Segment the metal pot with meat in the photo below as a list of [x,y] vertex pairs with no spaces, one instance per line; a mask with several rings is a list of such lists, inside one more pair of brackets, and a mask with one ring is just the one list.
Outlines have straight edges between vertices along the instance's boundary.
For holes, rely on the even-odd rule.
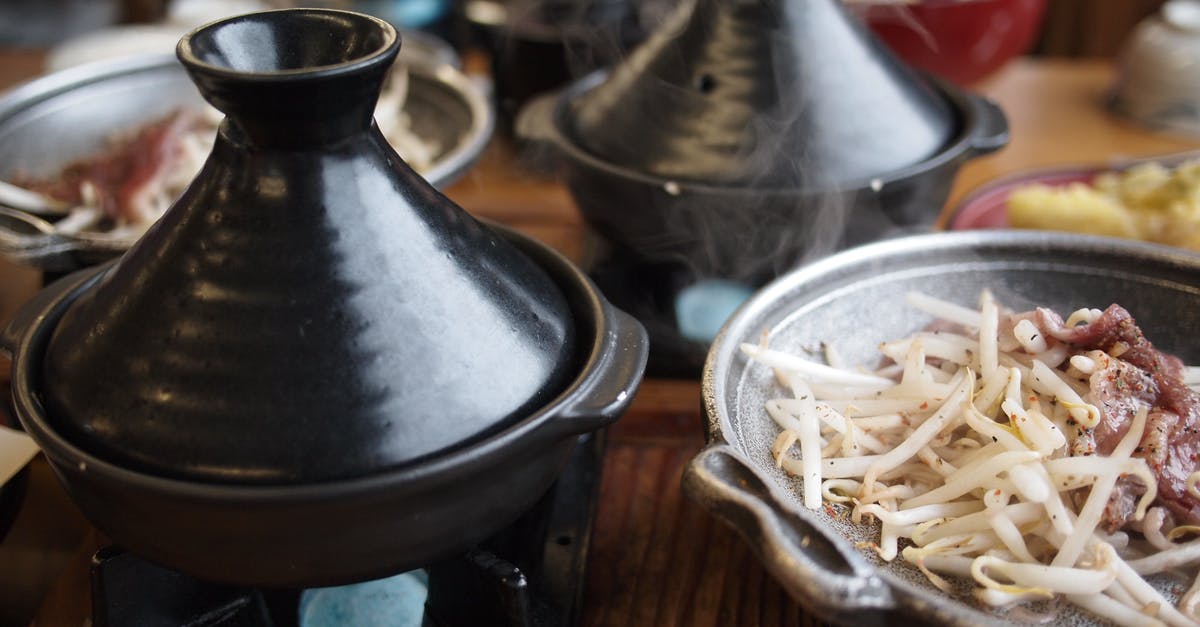
[[[12,260],[58,273],[102,262],[122,253],[177,199],[199,170],[211,148],[221,114],[207,105],[174,55],[149,54],[101,61],[68,68],[21,85],[0,97],[0,253]],[[446,62],[419,51],[402,56],[390,72],[375,117],[388,140],[403,158],[436,187],[442,188],[454,182],[476,160],[493,132],[494,117],[487,98],[462,72]]]
[[197,29],[181,40],[178,54],[207,100],[225,114],[206,164],[178,201],[120,259],[70,275],[46,288],[22,309],[0,337],[12,356],[15,412],[84,514],[115,543],[143,557],[202,579],[257,586],[317,586],[369,579],[424,565],[466,549],[514,520],[549,488],[581,435],[611,423],[626,409],[642,376],[648,346],[642,326],[612,306],[571,262],[531,238],[473,219],[405,163],[371,120],[376,98],[401,42],[390,24],[365,15],[333,10],[293,9],[235,17]]

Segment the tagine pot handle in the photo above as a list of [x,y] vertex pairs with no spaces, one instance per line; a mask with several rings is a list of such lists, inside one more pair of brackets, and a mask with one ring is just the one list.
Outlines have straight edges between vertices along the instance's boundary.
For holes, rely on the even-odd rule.
[[774,488],[730,445],[718,442],[702,450],[683,471],[682,487],[689,497],[732,526],[744,537],[766,567],[792,596],[828,613],[845,615],[865,611],[885,612],[896,609],[896,601],[889,586],[862,557],[843,548],[842,543],[820,524],[814,524],[804,513],[791,510],[773,492]]
[[982,155],[994,152],[1009,144],[1010,134],[1007,119],[1002,110],[999,106],[987,98],[973,94],[967,94],[970,115],[979,122],[974,127],[969,140],[970,145],[975,155]]
[[556,416],[557,429],[552,430],[565,435],[577,435],[590,432],[613,423],[627,410],[639,386],[648,356],[648,338],[643,326],[633,317],[613,307],[610,319],[598,338],[605,346],[593,352],[593,359],[605,360],[610,363],[584,366],[586,370],[606,373],[602,376],[587,382],[577,389],[575,400]]

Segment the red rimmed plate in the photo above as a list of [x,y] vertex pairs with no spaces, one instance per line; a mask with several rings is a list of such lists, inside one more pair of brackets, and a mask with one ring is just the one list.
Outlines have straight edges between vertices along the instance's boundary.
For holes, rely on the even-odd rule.
[[1055,187],[1065,186],[1072,183],[1091,183],[1099,175],[1105,172],[1122,171],[1143,163],[1157,162],[1169,168],[1190,160],[1200,159],[1200,150],[1159,156],[1111,161],[1108,165],[1072,165],[1041,168],[1015,173],[995,179],[980,186],[966,195],[953,209],[947,228],[953,230],[1008,228],[1007,201],[1013,191],[1026,185],[1039,184]]

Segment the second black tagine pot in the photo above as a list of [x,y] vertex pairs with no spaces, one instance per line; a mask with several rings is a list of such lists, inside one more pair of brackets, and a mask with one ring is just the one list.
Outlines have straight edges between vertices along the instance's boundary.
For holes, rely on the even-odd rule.
[[375,102],[401,41],[391,25],[370,16],[335,10],[294,9],[237,16],[199,28],[182,39],[177,53],[207,101],[227,115],[207,163],[179,201],[118,262],[70,276],[41,292],[0,336],[12,355],[16,412],[86,516],[114,541],[141,556],[204,579],[256,586],[315,586],[369,579],[430,563],[466,548],[512,521],[540,497],[559,473],[578,435],[612,422],[626,409],[647,359],[645,333],[637,322],[611,306],[571,263],[532,239],[476,221],[411,170],[387,144],[371,118]]
[[651,371],[671,376],[698,376],[710,341],[724,319],[741,300],[783,272],[846,247],[933,228],[959,168],[970,159],[996,151],[1009,141],[1005,114],[992,102],[905,66],[836,0],[682,0],[664,23],[616,66],[584,77],[558,92],[538,97],[520,112],[517,132],[560,156],[563,179],[599,246],[587,269],[610,298],[645,323],[652,339]]

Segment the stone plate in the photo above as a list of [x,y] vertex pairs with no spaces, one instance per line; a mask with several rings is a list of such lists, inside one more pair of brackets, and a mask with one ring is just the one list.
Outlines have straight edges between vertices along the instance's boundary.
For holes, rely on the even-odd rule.
[[[856,542],[877,539],[879,529],[839,519],[828,510],[812,511],[802,507],[800,481],[775,468],[769,449],[778,431],[762,407],[767,398],[784,395],[767,367],[749,363],[737,347],[743,342],[758,342],[766,332],[770,347],[820,357],[813,349],[832,341],[848,363],[877,364],[879,342],[903,337],[927,324],[932,318],[904,305],[904,293],[914,290],[963,304],[975,303],[982,287],[992,290],[1000,302],[1016,310],[1042,304],[1066,313],[1084,306],[1103,308],[1116,301],[1131,311],[1155,345],[1192,363],[1200,362],[1200,344],[1194,336],[1200,327],[1200,255],[1177,249],[1113,239],[1044,232],[995,230],[939,233],[899,238],[846,251],[780,277],[745,303],[724,326],[708,354],[703,376],[703,400],[707,418],[707,447],[689,464],[684,477],[685,492],[734,527],[752,545],[768,569],[795,598],[825,618],[857,624],[886,623],[908,614],[941,625],[1008,625],[1016,615],[985,610],[968,596],[950,596],[935,589],[918,570],[899,558],[886,564],[869,549],[856,549]],[[1085,625],[1099,622],[1095,617],[1063,605],[1055,624]],[[1179,589],[1180,580],[1162,577],[1153,582],[1164,590]]]

